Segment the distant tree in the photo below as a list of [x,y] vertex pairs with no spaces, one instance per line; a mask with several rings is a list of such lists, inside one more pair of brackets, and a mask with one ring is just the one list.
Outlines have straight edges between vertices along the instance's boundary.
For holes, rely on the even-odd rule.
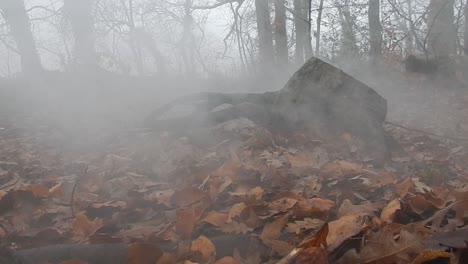
[[3,16],[10,28],[10,32],[16,43],[18,51],[21,57],[21,64],[23,73],[28,76],[35,76],[43,70],[40,58],[36,47],[35,40],[30,28],[29,19],[28,15],[25,9],[24,2],[21,0],[0,0],[0,9]]
[[369,55],[374,58],[381,56],[382,52],[382,27],[380,19],[380,0],[369,0],[368,20],[369,22],[370,42],[370,46]]
[[274,30],[275,48],[276,62],[280,69],[284,68],[288,63],[288,44],[286,26],[286,0],[275,0],[274,4],[275,10]]
[[294,20],[296,40],[295,51],[295,58],[296,64],[301,65],[305,62],[305,53],[308,37],[308,22],[307,9],[305,3],[306,0],[294,0],[293,5],[294,3]]
[[456,53],[457,33],[454,24],[454,0],[431,0],[428,9],[428,17],[427,22],[428,32],[426,46],[427,44],[427,49],[430,55],[438,57],[445,56]]
[[269,9],[268,0],[255,0],[256,14],[257,27],[259,46],[259,62],[262,69],[270,68],[274,61],[273,40],[272,27],[270,19],[270,14]]
[[343,5],[338,7],[339,10],[342,39],[342,44],[340,52],[341,56],[348,57],[356,55],[357,51],[357,43],[356,38],[353,27],[353,19],[349,7],[350,5],[349,0],[345,0]]
[[71,25],[74,38],[75,61],[80,69],[89,70],[97,67],[97,58],[95,50],[94,22],[94,18],[92,14],[92,11],[94,0],[64,0],[64,12]]
[[468,2],[466,3],[465,4],[464,15],[465,19],[464,26],[464,54],[468,56]]
[[324,0],[320,0],[317,18],[316,37],[315,35],[316,41],[315,52],[316,56],[319,56],[320,54],[320,46],[321,32],[322,18],[323,10]]

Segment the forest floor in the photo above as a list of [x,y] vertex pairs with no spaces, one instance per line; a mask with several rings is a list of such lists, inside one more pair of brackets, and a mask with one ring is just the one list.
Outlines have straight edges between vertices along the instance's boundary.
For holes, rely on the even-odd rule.
[[[274,134],[244,119],[238,119],[207,129],[215,136],[210,144],[197,144],[189,139],[175,137],[169,133],[158,134],[136,130],[113,134],[101,140],[98,135],[90,133],[89,145],[78,150],[64,147],[68,141],[79,141],[47,121],[39,122],[32,114],[3,111],[0,115],[0,253],[7,249],[19,258],[27,256],[23,249],[63,244],[74,244],[75,250],[86,245],[121,243],[128,245],[128,258],[121,263],[416,263],[468,263],[468,184],[468,141],[450,139],[468,134],[468,90],[453,90],[433,85],[416,85],[414,80],[401,84],[380,82],[376,79],[366,79],[366,83],[380,84],[375,88],[389,101],[389,120],[413,128],[448,136],[439,137],[390,125],[385,127],[399,145],[394,148],[392,159],[384,168],[374,168],[368,161],[355,158],[356,144],[351,134],[344,134],[334,142],[323,142],[297,132],[293,135]],[[113,263],[104,259],[94,262],[87,253],[76,253],[74,262],[66,262],[67,257],[54,259],[42,249],[35,249],[37,254],[32,263]],[[137,243],[152,243],[148,247]]]

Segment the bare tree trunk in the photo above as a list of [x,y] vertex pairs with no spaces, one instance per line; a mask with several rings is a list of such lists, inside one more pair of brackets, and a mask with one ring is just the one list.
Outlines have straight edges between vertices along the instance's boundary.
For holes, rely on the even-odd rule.
[[317,19],[316,38],[316,45],[315,49],[316,49],[315,53],[318,58],[320,55],[320,47],[321,29],[321,24],[323,8],[324,0],[320,0],[318,12]]
[[369,20],[370,43],[370,48],[369,55],[374,58],[380,57],[382,54],[382,26],[380,20],[380,0],[369,0],[368,20]]
[[21,57],[21,64],[23,73],[27,76],[34,77],[38,75],[43,70],[40,58],[36,47],[35,40],[30,28],[29,18],[25,9],[24,2],[21,0],[0,0],[0,8],[5,20],[10,27],[10,32],[16,42],[19,53]]
[[464,53],[467,57],[468,55],[468,2],[465,3],[464,15],[465,19],[464,26]]
[[261,68],[266,70],[267,68],[271,66],[274,61],[273,42],[272,25],[271,27],[270,15],[268,5],[268,0],[255,0],[256,13],[257,17],[257,26],[259,42],[259,60]]
[[306,16],[307,30],[305,45],[305,59],[307,60],[313,56],[312,41],[311,30],[312,32],[312,22],[311,18],[312,6],[312,0],[304,0],[304,6],[307,6],[307,10],[306,8],[304,16],[305,18]]
[[295,51],[295,61],[297,65],[302,65],[304,62],[304,42],[306,35],[306,30],[307,26],[305,18],[303,16],[303,1],[301,0],[294,0],[294,20],[296,40]]
[[430,55],[437,57],[444,57],[456,53],[456,47],[457,35],[454,24],[454,0],[431,0],[428,10],[428,17],[427,21],[428,27],[428,32],[426,45]]
[[340,20],[342,35],[342,44],[340,52],[342,56],[347,57],[351,57],[355,55],[357,50],[356,44],[356,40],[354,32],[352,25],[352,18],[349,9],[348,4],[349,6],[349,1],[345,1],[344,7],[340,8],[339,9]]
[[97,67],[97,57],[95,51],[94,21],[94,19],[91,13],[94,1],[95,0],[64,0],[64,11],[71,25],[74,37],[75,45],[75,59],[79,69],[89,71]]
[[414,37],[412,32],[411,31],[413,15],[413,11],[412,0],[406,0],[406,2],[408,13],[408,19],[409,17],[410,21],[405,22],[405,27],[406,25],[407,33],[406,31],[407,36],[405,40],[406,55],[409,55],[414,53]]
[[274,34],[275,40],[276,62],[279,69],[283,69],[287,66],[288,62],[288,45],[287,41],[286,22],[286,13],[285,0],[275,0],[274,5],[275,3],[275,36]]

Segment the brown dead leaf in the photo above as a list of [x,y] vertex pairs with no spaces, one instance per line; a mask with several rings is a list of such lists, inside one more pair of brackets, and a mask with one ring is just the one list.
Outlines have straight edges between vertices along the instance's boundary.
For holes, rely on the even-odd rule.
[[93,221],[89,220],[85,213],[84,212],[80,212],[76,214],[74,219],[72,223],[72,230],[74,234],[75,237],[81,240],[81,239],[85,239],[96,232],[97,230],[103,226],[103,220],[99,218],[95,218]]
[[401,210],[401,204],[399,200],[400,199],[394,199],[384,207],[381,213],[380,220],[381,218],[382,222],[392,223],[394,219],[396,211],[399,210]]
[[395,184],[395,193],[399,196],[397,197],[403,198],[407,195],[411,188],[415,187],[415,185],[411,177],[408,177],[403,181],[399,183]]
[[328,223],[325,223],[318,232],[309,238],[304,239],[304,240],[301,244],[296,247],[300,248],[304,248],[305,249],[313,247],[327,247],[327,238],[329,231],[329,227]]
[[455,260],[455,256],[449,252],[441,251],[426,250],[422,252],[410,263],[413,264],[421,264],[437,262],[438,263],[451,263]]
[[352,204],[350,200],[346,199],[342,202],[342,203],[338,210],[337,217],[340,217],[351,214],[357,214],[373,216],[376,214],[374,212],[378,211],[382,208],[382,204],[380,203],[372,203],[368,202],[358,205],[356,205]]
[[292,223],[288,223],[286,227],[286,230],[291,233],[299,234],[303,232],[304,231],[312,229],[316,229],[324,225],[324,221],[318,219],[306,218],[305,219],[296,221]]
[[3,228],[0,224],[0,240],[7,236],[8,233],[7,232],[4,228],[4,226]]
[[165,251],[161,257],[160,257],[156,263],[157,264],[175,264],[176,262],[176,256],[174,254],[166,252]]
[[268,206],[269,209],[280,212],[287,212],[291,210],[296,204],[298,202],[297,199],[289,198],[280,198],[269,203]]
[[330,253],[339,246],[343,242],[349,238],[361,232],[364,226],[363,224],[364,220],[362,216],[357,214],[348,215],[344,216],[337,220],[333,221],[329,223],[329,232],[327,238],[327,244],[329,245],[328,249]]
[[409,197],[405,199],[410,206],[414,213],[415,212],[417,214],[421,214],[425,212],[428,208],[429,207],[429,203],[426,200],[422,195],[417,194],[417,195],[410,197]]
[[245,234],[252,231],[253,229],[249,227],[244,223],[239,223],[234,221],[230,221],[232,222],[229,222],[225,225],[221,227],[221,229],[224,233],[239,234]]
[[220,259],[213,263],[216,264],[240,264],[242,263],[238,260],[232,257],[228,256],[229,257],[224,257]]
[[335,161],[325,164],[321,169],[321,173],[324,177],[337,178],[348,177],[352,177],[362,173],[363,167],[363,165],[355,163],[342,160],[340,161]]
[[330,200],[326,199],[316,198],[313,198],[305,200],[301,201],[298,201],[295,207],[295,216],[299,218],[305,217],[318,216],[326,216],[331,208],[334,206],[334,202]]
[[417,235],[402,229],[397,236],[395,235],[393,230],[387,226],[381,230],[368,236],[367,242],[360,252],[360,263],[365,264],[392,263],[410,263],[412,260],[412,255],[418,254],[423,248],[422,243],[425,239],[415,236]]
[[243,211],[247,206],[245,203],[236,203],[238,204],[234,204],[230,209],[228,213],[228,217],[227,221],[228,223],[233,221],[233,219],[240,216]]
[[462,249],[463,248],[468,248],[468,227],[464,227],[455,231],[449,232],[439,232],[434,234],[432,238],[432,239],[436,241],[440,244],[445,246],[449,246],[449,247]]
[[216,255],[216,249],[214,245],[211,241],[211,240],[204,236],[201,236],[192,242],[190,251],[194,252],[198,252],[201,254],[201,258],[198,261],[202,263],[209,263],[213,261],[215,259]]
[[186,209],[179,210],[177,213],[177,218],[175,227],[177,232],[181,237],[186,239],[191,237],[194,228],[198,220],[202,213],[198,210],[190,208],[186,208]]
[[291,164],[291,167],[295,168],[311,167],[316,165],[317,164],[317,160],[313,157],[310,157],[306,155],[301,153],[291,154],[290,153],[286,153],[285,156],[290,164]]
[[27,185],[24,189],[32,192],[33,195],[38,198],[45,198],[49,197],[49,189],[46,188],[40,185],[34,184],[30,184],[32,185]]
[[128,251],[127,264],[152,264],[156,263],[163,254],[162,250],[156,245],[148,243],[133,243],[128,246]]
[[326,249],[327,248],[317,247],[310,247],[308,248],[307,248],[298,255],[295,262],[297,264],[307,264],[311,263],[316,264],[328,264],[328,253]]
[[205,192],[197,188],[190,187],[185,189],[177,191],[173,194],[171,200],[173,205],[177,208],[184,208],[197,203],[204,204],[202,205],[208,206],[210,200],[209,195]]
[[228,215],[227,213],[223,213],[212,211],[208,213],[202,220],[203,221],[217,227],[221,227],[221,226],[225,225],[228,219]]
[[267,241],[271,240],[275,240],[279,238],[281,234],[281,232],[284,227],[289,220],[291,214],[288,213],[283,215],[271,222],[265,225],[260,235],[260,239],[265,243]]

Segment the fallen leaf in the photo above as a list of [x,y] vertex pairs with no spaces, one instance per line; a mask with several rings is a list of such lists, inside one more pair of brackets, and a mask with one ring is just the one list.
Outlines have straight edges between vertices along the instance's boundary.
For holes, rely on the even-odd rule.
[[382,222],[392,223],[395,217],[395,214],[397,210],[401,210],[401,204],[399,200],[400,199],[394,199],[384,207],[381,213],[380,220],[381,218]]
[[226,257],[224,257],[220,259],[213,263],[216,264],[240,264],[242,263],[238,260],[232,257],[228,256]]
[[201,257],[198,261],[202,263],[208,263],[212,262],[215,258],[216,254],[216,249],[213,243],[208,238],[204,236],[201,236],[192,242],[190,251],[195,252],[199,252],[201,253]]
[[414,187],[415,185],[411,177],[408,177],[403,181],[399,183],[395,184],[395,193],[401,198],[405,197],[410,190],[410,189]]
[[74,221],[73,219],[72,226],[73,232],[76,238],[80,239],[85,239],[96,232],[97,230],[103,226],[103,220],[98,218],[96,218],[92,221],[88,219],[88,218],[84,212],[80,212],[75,215]]
[[451,253],[443,251],[424,250],[424,251],[419,254],[411,263],[412,264],[423,264],[436,262],[439,263],[453,263],[455,259],[455,256]]
[[185,209],[179,210],[177,213],[177,218],[175,228],[176,228],[176,232],[183,238],[187,239],[188,238],[192,235],[193,230],[201,214],[201,212],[195,209],[187,208]]
[[163,255],[162,251],[157,245],[148,243],[133,243],[128,246],[128,251],[127,264],[152,264],[156,263],[159,258]]
[[228,214],[226,213],[221,213],[213,211],[211,212],[210,212],[201,220],[203,221],[217,227],[221,227],[221,226],[225,225],[228,219]]
[[349,238],[357,234],[362,231],[363,227],[363,217],[357,214],[348,215],[344,216],[337,220],[329,222],[329,232],[327,237],[328,251],[331,252],[339,246],[343,242]]

